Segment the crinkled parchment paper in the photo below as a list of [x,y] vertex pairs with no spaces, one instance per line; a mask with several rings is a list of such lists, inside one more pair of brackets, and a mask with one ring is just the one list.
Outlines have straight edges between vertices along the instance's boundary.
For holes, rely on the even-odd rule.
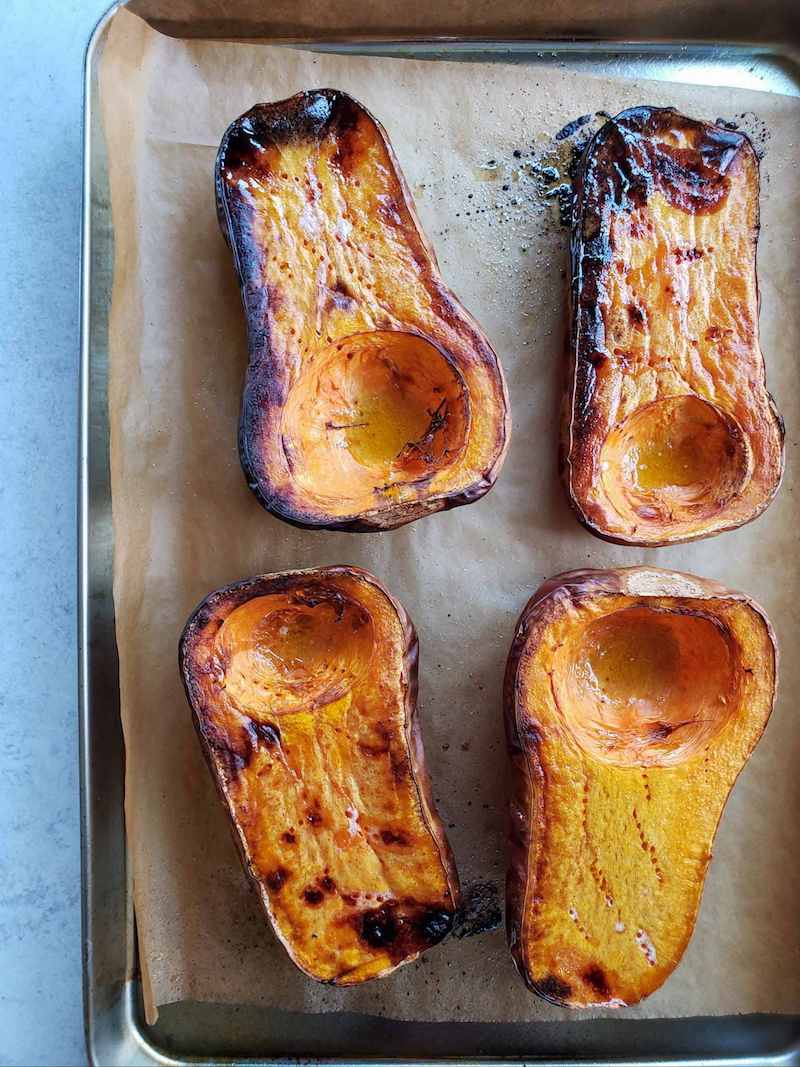
[[[199,747],[176,669],[177,638],[192,607],[214,587],[254,573],[340,562],[362,565],[377,574],[406,605],[419,630],[424,738],[436,795],[464,883],[503,882],[506,768],[500,706],[501,678],[515,620],[524,602],[544,578],[569,567],[650,563],[694,571],[746,590],[766,606],[783,646],[781,697],[765,736],[736,787],[720,829],[695,935],[682,962],[663,988],[627,1016],[648,1017],[799,1010],[797,814],[800,758],[797,558],[800,516],[794,491],[799,408],[800,304],[799,100],[787,97],[719,88],[611,80],[540,65],[430,62],[328,55],[252,44],[183,42],[158,35],[124,10],[113,19],[102,60],[101,93],[109,155],[116,259],[110,338],[110,392],[116,612],[127,763],[127,816],[141,952],[151,1007],[183,999],[257,1003],[304,1011],[348,1010],[427,1020],[522,1020],[565,1016],[530,995],[514,972],[501,930],[449,942],[387,979],[348,991],[318,986],[295,970],[262,918],[245,878]],[[211,177],[216,148],[227,124],[251,105],[317,86],[342,87],[364,102],[386,125],[447,281],[483,325],[505,365],[515,427],[508,459],[493,492],[481,501],[383,535],[297,531],[265,513],[245,486],[236,451],[238,405],[246,360],[244,324],[231,258],[217,227]],[[549,156],[556,131],[577,116],[641,103],[672,104],[698,118],[741,118],[764,148],[760,255],[762,339],[771,387],[788,424],[786,480],[776,501],[757,523],[694,546],[646,551],[606,545],[582,530],[569,511],[556,472],[556,424],[562,378],[567,235],[541,185],[556,179],[528,165],[533,157],[564,164],[566,144]]]

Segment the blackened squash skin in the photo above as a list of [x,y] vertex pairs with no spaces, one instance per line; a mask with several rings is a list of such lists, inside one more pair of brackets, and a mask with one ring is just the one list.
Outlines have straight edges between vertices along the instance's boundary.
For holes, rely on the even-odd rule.
[[241,462],[249,484],[264,507],[289,522],[304,527],[364,531],[390,529],[431,513],[477,500],[492,486],[501,466],[511,431],[503,370],[484,334],[441,280],[434,251],[420,227],[410,194],[383,127],[360,104],[339,90],[317,90],[253,108],[230,126],[223,138],[216,163],[216,194],[220,225],[231,248],[244,302],[250,356],[241,409],[239,441]]
[[654,546],[690,541],[743,525],[762,513],[777,491],[783,471],[783,427],[765,383],[764,360],[759,346],[756,248],[759,225],[759,166],[753,147],[744,134],[684,117],[673,110],[637,106],[608,121],[587,146],[578,169],[570,251],[572,268],[568,387],[565,395],[562,446],[563,471],[570,502],[584,526],[602,538],[624,544]]
[[359,568],[341,566],[253,577],[211,593],[190,617],[180,641],[179,665],[203,750],[227,811],[247,871],[276,934],[295,963],[312,979],[351,986],[388,974],[443,939],[451,929],[460,897],[455,863],[432,799],[417,715],[417,638],[406,611],[375,578]]

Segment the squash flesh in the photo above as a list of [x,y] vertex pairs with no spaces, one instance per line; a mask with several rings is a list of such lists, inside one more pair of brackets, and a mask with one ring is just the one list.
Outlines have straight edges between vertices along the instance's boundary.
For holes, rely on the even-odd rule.
[[[411,198],[384,131],[365,109],[342,93],[322,89],[270,105],[258,105],[230,127],[223,141],[217,165],[218,202],[223,229],[233,246],[246,309],[251,356],[239,430],[242,460],[251,485],[267,508],[301,525],[349,528],[390,528],[432,511],[477,499],[492,485],[505,453],[510,425],[504,379],[496,357],[479,328],[441,282],[434,252],[418,225]],[[367,437],[383,443],[377,455],[360,447],[359,437],[338,428],[367,423]],[[444,425],[447,447],[425,449],[432,422]],[[413,399],[401,385],[410,378],[420,379]],[[380,362],[378,390],[368,356]],[[316,413],[311,428],[299,414],[310,409]],[[415,451],[416,464],[403,462],[409,448]]]
[[189,623],[181,646],[184,678],[206,754],[229,812],[244,859],[277,934],[298,966],[315,979],[348,985],[384,975],[438,941],[450,930],[458,898],[457,876],[447,842],[430,800],[421,747],[414,723],[416,645],[406,616],[371,577],[351,567],[267,577],[213,595]]
[[758,163],[749,141],[742,135],[689,120],[668,109],[637,108],[621,114],[599,132],[582,163],[574,220],[573,253],[572,383],[568,405],[565,474],[572,504],[589,529],[608,539],[633,544],[667,544],[706,536],[749,521],[762,511],[777,490],[783,465],[782,427],[764,383],[764,364],[758,341],[758,294],[756,272],[756,238],[758,231]]
[[773,704],[776,674],[774,637],[766,619],[747,599],[700,580],[644,567],[617,571],[572,573],[548,583],[522,614],[506,677],[506,720],[514,774],[508,902],[509,941],[518,969],[532,990],[547,999],[573,1007],[632,1005],[658,988],[677,965],[694,928],[716,828],[732,786],[764,728]]

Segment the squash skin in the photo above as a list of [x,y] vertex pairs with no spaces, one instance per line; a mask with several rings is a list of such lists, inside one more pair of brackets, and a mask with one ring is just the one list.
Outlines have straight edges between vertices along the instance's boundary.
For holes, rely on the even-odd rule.
[[[680,960],[693,931],[716,829],[736,778],[762,734],[774,706],[778,661],[775,635],[762,609],[747,597],[702,578],[654,568],[571,571],[545,582],[522,611],[509,656],[504,685],[504,715],[512,772],[506,914],[509,946],[517,969],[530,989],[545,1000],[568,1007],[620,1007],[635,1004],[661,986]],[[669,752],[669,745],[685,724],[654,724],[653,747],[644,746],[642,759],[617,763],[598,758],[576,734],[558,701],[564,692],[565,664],[555,657],[588,630],[588,623],[645,607],[659,623],[674,619],[679,626],[706,618],[720,639],[732,637],[731,677],[736,676],[738,702],[710,737],[688,735],[687,752]],[[702,646],[696,655],[712,660],[709,649]]]
[[[219,224],[231,249],[244,303],[250,357],[242,401],[239,431],[239,456],[250,487],[266,509],[295,526],[364,532],[392,529],[431,513],[476,501],[491,488],[502,465],[510,434],[510,414],[503,370],[485,335],[442,282],[433,248],[421,230],[409,191],[384,129],[364,107],[341,91],[325,89],[300,93],[277,103],[257,105],[230,125],[222,140],[214,170]],[[287,432],[285,408],[299,385],[303,388],[312,364],[343,344],[380,333],[409,337],[426,345],[428,362],[457,377],[468,402],[461,453],[448,467],[437,457],[410,473],[384,464],[372,474],[351,463],[352,492],[345,469],[338,490],[329,486],[330,472],[347,459],[348,435],[340,436],[342,418],[328,418],[323,431],[331,437],[326,463],[305,470],[302,417],[298,435]],[[439,402],[432,395],[428,413],[434,430]],[[445,407],[445,418],[459,418]],[[422,455],[428,434],[421,433]]]
[[[759,227],[759,167],[753,148],[746,135],[689,119],[668,108],[630,108],[605,124],[588,145],[578,167],[572,223],[568,381],[562,417],[562,472],[571,505],[582,524],[598,537],[615,543],[656,547],[707,537],[751,521],[764,511],[778,490],[783,472],[783,423],[766,388],[764,364],[758,340],[757,240]],[[649,434],[662,444],[662,461],[673,445],[685,452],[672,461],[697,466],[693,474],[677,471],[677,485],[638,488],[635,416],[649,410],[654,417]],[[676,412],[683,411],[687,424],[683,440],[664,437],[676,423]],[[664,403],[662,425],[655,419]],[[622,426],[632,428],[626,443]]]
[[[337,566],[253,577],[212,592],[190,616],[180,640],[179,665],[202,749],[228,815],[241,858],[274,931],[297,967],[316,981],[351,986],[389,974],[448,936],[460,902],[458,875],[445,831],[436,811],[426,766],[417,708],[418,644],[415,629],[405,610],[371,574],[356,567]],[[342,697],[303,704],[303,682],[296,691],[301,701],[288,710],[275,707],[276,691],[259,707],[225,696],[237,679],[236,654],[245,645],[236,635],[251,633],[249,618],[226,644],[224,628],[259,597],[258,612],[272,601],[282,623],[295,608],[307,618],[322,609],[329,642],[320,646],[328,658],[336,656],[336,640],[343,641],[341,660],[346,660],[349,640],[366,670],[360,677],[355,669]],[[260,659],[264,692],[270,682]],[[345,808],[342,797],[355,796]]]

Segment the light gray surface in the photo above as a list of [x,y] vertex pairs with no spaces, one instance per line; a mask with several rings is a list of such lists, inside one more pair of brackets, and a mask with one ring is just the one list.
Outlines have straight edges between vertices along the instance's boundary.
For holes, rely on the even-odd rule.
[[85,1064],[81,987],[78,731],[76,679],[76,475],[78,368],[78,288],[81,182],[82,62],[90,31],[111,0],[0,0],[0,161],[0,251],[3,274],[0,305],[0,601],[6,605],[0,645],[0,843],[0,1064]]

